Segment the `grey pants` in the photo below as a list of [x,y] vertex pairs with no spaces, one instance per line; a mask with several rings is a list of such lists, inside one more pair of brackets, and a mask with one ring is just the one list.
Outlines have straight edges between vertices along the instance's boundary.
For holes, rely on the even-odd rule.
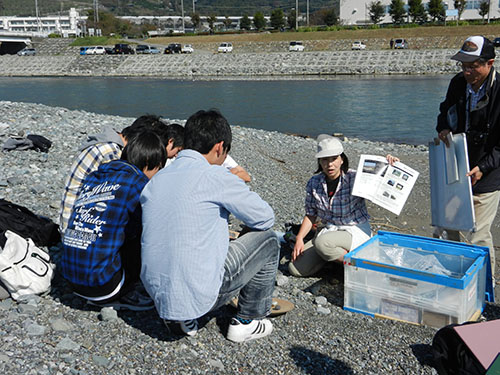
[[312,275],[318,271],[328,262],[339,260],[348,252],[351,247],[352,241],[352,236],[349,232],[341,230],[324,233],[305,244],[303,253],[293,262],[289,262],[289,272],[296,277],[303,277]]

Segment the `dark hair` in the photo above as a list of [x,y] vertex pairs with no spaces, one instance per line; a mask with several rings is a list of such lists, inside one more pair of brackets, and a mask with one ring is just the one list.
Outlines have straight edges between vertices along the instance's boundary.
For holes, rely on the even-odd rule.
[[161,120],[159,116],[153,115],[147,114],[149,115],[144,115],[139,117],[129,126],[123,129],[121,132],[122,135],[127,141],[138,134],[145,129],[150,128],[155,128],[167,125]]
[[476,60],[477,61],[482,65],[484,65],[491,59],[487,59],[482,57]]
[[156,168],[163,168],[167,159],[167,155],[164,143],[162,142],[160,138],[153,130],[145,129],[140,132],[128,141],[122,152],[121,159],[126,161],[138,167],[141,171],[145,170],[152,170]]
[[168,143],[171,139],[173,142],[173,147],[183,147],[184,143],[184,134],[185,132],[184,127],[175,123],[173,124],[157,126],[154,126],[153,129],[160,137],[165,145],[168,145]]
[[[346,153],[343,153],[340,155],[343,161],[341,168],[342,172],[346,173],[348,171],[349,167],[349,163],[348,158],[345,154]],[[323,171],[320,163],[320,159],[318,157],[318,168],[315,172],[315,174],[319,173]]]
[[185,128],[184,149],[191,149],[199,152],[202,154],[208,154],[215,144],[223,141],[223,147],[224,151],[229,152],[231,147],[232,137],[230,125],[221,113],[218,110],[212,109],[207,111],[201,110],[190,116],[186,123]]

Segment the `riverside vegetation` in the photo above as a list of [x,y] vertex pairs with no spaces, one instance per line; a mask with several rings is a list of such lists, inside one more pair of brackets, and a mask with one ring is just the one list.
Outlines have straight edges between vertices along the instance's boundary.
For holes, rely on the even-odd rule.
[[[286,264],[291,250],[283,245],[274,296],[292,301],[297,307],[287,314],[273,319],[274,333],[261,340],[240,345],[227,342],[220,327],[226,327],[231,311],[229,306],[202,318],[203,327],[195,338],[168,337],[156,311],[134,313],[92,308],[72,294],[57,272],[51,292],[47,296],[26,298],[17,302],[8,299],[0,302],[0,373],[8,375],[27,374],[39,375],[150,374],[386,374],[434,374],[430,345],[436,330],[429,327],[373,318],[343,310],[343,270],[341,266],[329,267],[314,277],[301,279],[288,276]],[[41,134],[54,142],[47,154],[31,151],[16,151],[1,153],[0,196],[56,220],[64,181],[79,146],[87,134],[98,132],[106,125],[121,129],[131,123],[133,119],[31,104],[0,101],[0,144],[11,134]],[[316,168],[314,157],[315,143],[314,139],[233,126],[234,143],[231,152],[233,157],[250,172],[253,179],[249,186],[271,204],[276,214],[275,230],[283,230],[287,221],[299,222],[302,218],[306,182]],[[344,143],[352,167],[356,167],[360,153],[398,155],[403,162],[421,173],[401,215],[397,216],[369,203],[373,231],[381,229],[409,234],[431,236],[427,147],[373,142],[345,138]],[[489,320],[500,318],[500,304],[487,304],[483,317]],[[496,218],[493,230],[496,243],[500,243],[500,221]],[[49,250],[55,264],[59,260],[60,248],[54,247]],[[237,229],[239,224],[233,219],[232,228]]]

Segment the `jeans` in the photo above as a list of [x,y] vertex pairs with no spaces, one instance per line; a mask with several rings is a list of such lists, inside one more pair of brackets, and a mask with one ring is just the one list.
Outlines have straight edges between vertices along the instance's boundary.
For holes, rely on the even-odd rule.
[[277,237],[273,230],[250,232],[229,243],[228,254],[224,266],[225,271],[218,298],[212,310],[216,309],[224,305],[239,293],[238,311],[237,316],[243,319],[260,319],[270,314],[274,287],[279,258],[279,247]]

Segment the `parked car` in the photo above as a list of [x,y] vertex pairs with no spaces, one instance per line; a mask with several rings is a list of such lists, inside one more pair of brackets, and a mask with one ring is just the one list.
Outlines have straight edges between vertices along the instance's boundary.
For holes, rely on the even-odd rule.
[[500,37],[498,37],[494,39],[493,42],[494,46],[496,47],[500,47]]
[[194,52],[194,50],[191,44],[186,44],[182,46],[181,53],[188,53],[190,54]]
[[304,46],[302,41],[291,41],[289,45],[289,51],[292,52],[300,52],[304,51]]
[[134,49],[127,44],[115,44],[114,49],[114,54],[133,54],[135,53]]
[[33,48],[25,48],[17,52],[17,55],[22,56],[32,56],[36,55],[36,50]]
[[352,45],[351,49],[354,50],[362,50],[366,49],[366,45],[362,42],[360,41],[356,41],[352,43]]
[[219,53],[230,53],[234,50],[233,49],[232,43],[224,42],[222,43],[220,43],[220,44],[217,51]]
[[154,47],[147,45],[138,45],[136,48],[136,54],[158,54],[161,52],[155,47]]
[[149,48],[149,46],[147,45],[137,45],[135,49],[137,55],[138,54],[143,54],[145,50]]
[[86,53],[89,48],[90,47],[80,47],[80,49],[79,54],[82,55],[86,55]]
[[399,38],[394,40],[394,49],[407,49],[408,47],[408,43],[405,39],[401,38]]
[[167,54],[181,53],[182,49],[181,44],[175,43],[171,43],[165,48],[164,53]]
[[106,53],[106,54],[110,54],[110,55],[114,54],[114,49],[110,47],[105,47]]
[[102,55],[106,54],[106,51],[104,47],[102,46],[97,46],[93,47],[90,47],[87,49],[85,54],[88,55]]

